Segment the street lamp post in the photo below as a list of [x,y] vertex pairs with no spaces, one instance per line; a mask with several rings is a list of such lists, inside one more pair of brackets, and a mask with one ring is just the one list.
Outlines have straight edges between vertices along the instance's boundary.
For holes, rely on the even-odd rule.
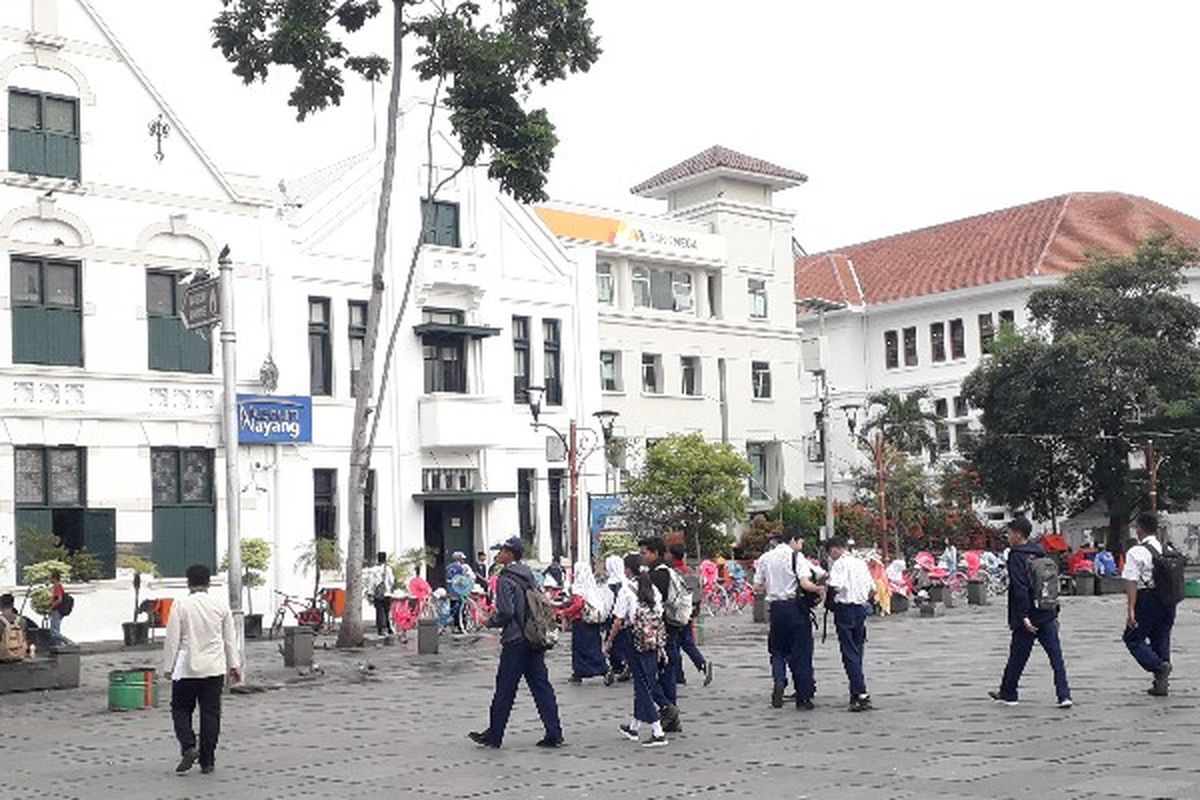
[[601,428],[600,442],[592,442],[586,452],[580,453],[580,438],[595,437],[594,432],[586,428],[580,431],[574,418],[570,420],[568,431],[566,435],[553,426],[539,420],[545,388],[540,386],[532,386],[527,389],[528,404],[533,420],[531,426],[535,429],[546,428],[556,435],[567,451],[568,465],[570,523],[569,528],[570,542],[569,547],[570,567],[572,571],[577,560],[579,532],[578,486],[580,463],[602,446],[606,451],[606,484],[607,480],[607,448],[612,438],[614,423],[618,413],[613,411],[599,411],[593,414]]
[[[831,452],[830,393],[827,364],[821,363],[809,370],[821,379],[821,432],[821,451],[823,466],[823,480],[825,500],[825,525],[824,540],[834,536],[834,517],[833,486]],[[800,305],[817,312],[819,323],[819,335],[823,340],[825,335],[825,312],[843,310],[847,304],[813,297],[797,301]]]

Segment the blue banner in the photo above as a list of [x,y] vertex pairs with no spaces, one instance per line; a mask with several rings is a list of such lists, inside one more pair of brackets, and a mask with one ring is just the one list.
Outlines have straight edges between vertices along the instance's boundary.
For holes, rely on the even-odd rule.
[[240,444],[284,443],[312,443],[312,404],[310,396],[263,396],[238,394],[237,400],[238,440]]
[[593,558],[598,556],[600,549],[600,538],[602,532],[615,531],[623,532],[627,531],[623,510],[624,499],[622,495],[589,495],[589,516]]

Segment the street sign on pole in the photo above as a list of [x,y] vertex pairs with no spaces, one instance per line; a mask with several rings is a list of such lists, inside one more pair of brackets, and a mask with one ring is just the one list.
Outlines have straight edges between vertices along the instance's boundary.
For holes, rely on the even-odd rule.
[[180,310],[185,325],[189,330],[213,326],[221,322],[220,278],[214,278],[190,285],[186,288]]

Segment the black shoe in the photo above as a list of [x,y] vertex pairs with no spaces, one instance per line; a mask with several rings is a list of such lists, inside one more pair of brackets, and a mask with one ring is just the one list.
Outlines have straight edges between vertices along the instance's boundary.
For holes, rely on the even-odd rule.
[[777,681],[774,685],[771,700],[771,706],[774,708],[783,708],[784,692],[787,685]]
[[619,730],[623,736],[625,736],[628,740],[636,742],[640,740],[639,732],[634,730],[627,724],[620,724]]
[[687,681],[685,677],[681,677],[677,679],[676,684],[679,685],[684,686],[682,685],[687,685]]
[[207,775],[212,773],[215,769],[215,765],[210,764],[206,765],[202,765],[200,770],[202,774]]
[[713,663],[710,661],[706,661],[703,667],[704,679],[703,685],[706,687],[712,683],[713,677]]
[[175,769],[176,773],[181,774],[188,772],[195,763],[198,756],[198,751],[194,748],[188,748],[182,752],[181,759]]
[[613,685],[616,679],[615,673],[611,669],[605,673],[604,680],[604,685],[607,687]]
[[569,680],[569,683],[577,685],[582,683],[582,678],[576,675],[572,675]]
[[622,670],[622,671],[617,677],[617,681],[622,683],[630,681],[632,677],[631,670],[627,667]]
[[1169,689],[1169,677],[1172,671],[1172,666],[1170,662],[1163,661],[1160,666],[1154,673],[1153,689],[1157,691],[1151,693],[1157,696],[1167,696]]
[[1156,685],[1147,690],[1147,695],[1158,697],[1165,697],[1169,696],[1169,690],[1165,688],[1162,688]]
[[565,741],[561,738],[553,739],[546,737],[536,743],[536,747],[547,749],[557,749],[565,746]]
[[814,709],[814,705],[812,699],[806,700],[797,700],[796,705],[797,710],[810,711]]
[[859,712],[871,710],[872,708],[871,700],[869,695],[862,695],[851,700],[849,707],[849,710],[853,712]]
[[665,747],[668,743],[666,736],[652,736],[651,738],[641,743],[641,746],[646,748]]
[[468,737],[471,741],[480,746],[494,749],[498,749],[499,745],[493,742],[489,737],[488,732],[469,732]]
[[1018,700],[1015,698],[1008,698],[1001,695],[999,691],[989,691],[988,695],[995,703],[1002,704],[1009,706],[1014,706],[1018,705]]

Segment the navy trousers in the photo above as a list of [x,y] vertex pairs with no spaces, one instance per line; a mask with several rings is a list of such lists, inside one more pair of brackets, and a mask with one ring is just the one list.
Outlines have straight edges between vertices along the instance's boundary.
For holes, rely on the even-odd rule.
[[634,718],[642,722],[651,723],[659,721],[658,704],[655,700],[655,696],[657,664],[657,654],[653,651],[639,652],[630,647],[625,656],[631,672],[634,694]]
[[843,665],[849,681],[850,696],[852,700],[867,694],[863,665],[864,652],[866,639],[866,620],[870,606],[844,603],[837,603],[834,607],[834,617]]
[[1170,641],[1177,608],[1162,603],[1152,591],[1143,590],[1138,592],[1135,608],[1136,627],[1124,630],[1123,639],[1127,647],[1139,665],[1145,670],[1151,672],[1157,671],[1163,662],[1170,662]]
[[[686,654],[693,664],[698,669],[702,669],[706,662],[705,658],[697,646],[695,641],[694,628],[695,622],[693,619],[692,623],[680,630],[680,646],[683,653]],[[680,664],[680,669],[677,675],[677,679],[682,678],[682,658]]]
[[223,675],[201,678],[188,678],[172,681],[171,709],[174,729],[181,748],[181,753],[197,747],[197,741],[192,722],[195,709],[199,704],[200,714],[199,761],[202,767],[215,765],[215,751],[219,738],[221,715],[221,698],[224,682]]
[[680,633],[682,629],[672,625],[666,625],[666,662],[658,665],[657,674],[657,681],[659,689],[656,699],[661,704],[677,705],[677,676],[682,671],[681,660]]
[[561,740],[562,732],[555,692],[550,683],[545,661],[545,652],[532,649],[524,639],[513,642],[504,643],[501,650],[494,695],[490,711],[490,721],[487,734],[491,742],[498,746],[501,744],[520,681],[523,676],[533,698],[540,718],[545,728],[546,738],[553,740]]
[[1009,657],[1003,675],[1000,690],[1001,697],[1010,700],[1018,700],[1018,684],[1031,653],[1034,642],[1040,643],[1047,655],[1053,671],[1057,699],[1061,701],[1071,697],[1060,640],[1057,621],[1053,612],[1034,612],[1029,619],[1037,629],[1037,633],[1029,633],[1022,624],[1012,631]]
[[811,700],[815,692],[812,661],[813,653],[813,639],[809,616],[806,609],[797,601],[779,601],[771,604],[769,610],[769,625],[768,648],[770,655],[773,681],[787,684],[787,677],[790,670],[798,702]]
[[601,625],[576,620],[571,624],[572,677],[584,678],[602,676],[607,672],[607,664],[603,651],[601,637]]

